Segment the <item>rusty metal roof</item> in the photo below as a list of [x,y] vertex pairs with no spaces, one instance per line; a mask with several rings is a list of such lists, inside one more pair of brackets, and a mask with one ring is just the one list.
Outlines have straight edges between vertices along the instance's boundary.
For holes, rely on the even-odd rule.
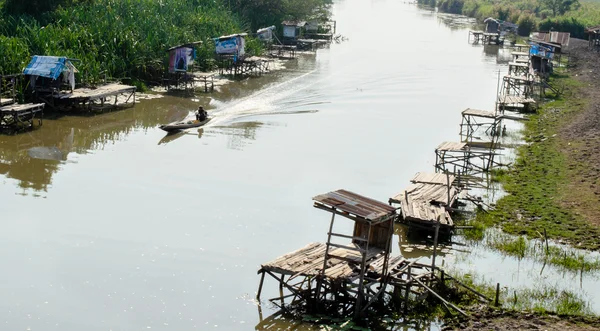
[[552,31],[548,32],[533,32],[531,38],[535,39],[549,43],[557,44],[563,47],[567,47],[569,43],[570,37],[570,32],[565,32]]
[[335,208],[340,211],[348,213],[370,221],[378,220],[386,216],[390,216],[395,214],[395,208],[392,207],[384,203],[355,193],[345,190],[340,189],[340,190],[330,192],[313,197],[315,204],[319,204]]
[[593,26],[595,27],[591,27],[585,28],[584,32],[587,33],[596,33],[600,32],[600,26]]

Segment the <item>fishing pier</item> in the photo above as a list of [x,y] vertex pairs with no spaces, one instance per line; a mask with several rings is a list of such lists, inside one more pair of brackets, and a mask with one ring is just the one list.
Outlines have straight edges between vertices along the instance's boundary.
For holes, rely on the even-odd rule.
[[[313,243],[261,265],[258,272],[261,276],[257,297],[259,300],[266,274],[279,284],[279,296],[268,300],[281,308],[297,305],[301,305],[309,311],[326,311],[344,316],[362,317],[367,312],[368,308],[386,295],[402,299],[407,310],[410,295],[424,296],[430,290],[425,284],[431,284],[437,280],[434,274],[435,266],[422,264],[407,260],[400,256],[391,256],[391,242],[393,234],[393,225],[397,216],[396,209],[386,204],[346,190],[338,190],[313,197],[315,208],[331,213],[331,217],[326,243]],[[354,230],[352,234],[345,234],[334,232],[336,215],[344,220],[354,222]]]
[[133,106],[135,102],[136,87],[122,84],[108,84],[94,88],[78,88],[71,91],[61,91],[57,90],[41,91],[36,91],[38,99],[42,100],[53,109],[71,109],[93,111],[103,111],[109,109],[115,109],[121,107]]
[[79,60],[64,57],[46,56],[36,56],[32,57],[31,61],[24,70],[23,74],[30,79],[30,85],[36,100],[43,102],[52,109],[63,110],[102,110],[135,104],[136,87],[132,86],[114,83],[96,87],[84,87],[76,88],[75,74],[79,72],[72,63]]
[[[291,309],[300,309],[309,313],[325,313],[338,316],[352,316],[357,319],[365,317],[370,307],[386,298],[395,303],[406,313],[413,302],[423,300],[430,295],[466,317],[466,313],[436,292],[435,288],[442,286],[448,281],[454,281],[479,295],[485,297],[454,279],[435,264],[436,259],[438,234],[443,223],[437,222],[435,226],[435,245],[431,263],[425,264],[399,256],[391,256],[391,244],[393,233],[393,225],[398,216],[395,208],[379,201],[345,190],[338,190],[313,197],[314,207],[332,214],[326,243],[315,242],[263,264],[259,268],[260,281],[256,298],[260,300],[266,276],[278,283],[279,295],[267,300],[282,310]],[[413,178],[416,184],[446,185],[441,181],[448,182],[451,177],[422,173]],[[352,234],[337,233],[335,229],[336,217],[354,224]]]
[[31,129],[33,129],[35,124],[42,125],[44,105],[43,103],[29,103],[21,104],[17,102],[17,96],[16,91],[21,83],[22,75],[17,73],[16,75],[6,75],[0,76],[0,131],[4,133],[15,133]]
[[400,204],[400,214],[399,221],[408,225],[428,229],[438,226],[440,230],[448,233],[453,230],[454,223],[447,209],[454,204],[460,192],[460,188],[455,185],[457,176],[448,174],[436,173],[418,173],[410,180],[411,184],[400,193],[389,199],[389,205]]
[[480,43],[491,45],[499,45],[503,44],[504,38],[498,33],[489,33],[481,31],[469,31],[469,37],[468,39],[469,43],[479,44]]

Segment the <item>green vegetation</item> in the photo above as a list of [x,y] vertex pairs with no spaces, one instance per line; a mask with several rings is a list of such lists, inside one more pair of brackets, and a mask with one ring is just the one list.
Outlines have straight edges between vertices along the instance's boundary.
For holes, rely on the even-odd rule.
[[418,0],[419,3],[431,6],[436,6],[442,11],[450,13],[461,14],[476,18],[481,21],[488,17],[493,17],[498,19],[512,22],[519,25],[518,33],[523,36],[527,36],[530,32],[538,30],[545,31],[551,30],[570,32],[572,37],[584,38],[584,30],[586,26],[600,25],[600,3],[594,2],[585,2],[581,3],[577,0],[521,0],[517,1],[507,0],[492,1],[488,0]]
[[[588,302],[578,294],[546,285],[542,285],[534,288],[517,288],[513,289],[505,287],[500,287],[499,298],[499,303],[502,309],[521,311],[532,311],[543,314],[550,313],[573,316],[586,316],[593,315]],[[483,294],[490,298],[495,298],[496,289],[496,285],[477,275],[468,274],[457,272],[452,272],[452,276],[461,282]],[[448,284],[455,293],[455,297],[453,302],[457,302],[464,307],[468,307],[479,301],[477,296],[465,290],[455,286],[453,282],[449,280]]]
[[[278,25],[283,18],[309,18],[315,15],[323,15],[331,0],[284,1],[178,0],[37,0],[33,1],[7,0],[1,4],[3,13],[0,17],[0,51],[5,59],[0,65],[0,74],[19,73],[32,55],[47,55],[66,56],[82,60],[75,64],[89,83],[96,82],[105,75],[116,78],[128,77],[150,82],[159,80],[166,67],[167,49],[172,46],[188,42],[201,40],[205,43],[196,51],[201,69],[208,69],[214,66],[214,44],[211,38],[238,32],[253,32],[248,29],[261,25]],[[249,38],[249,51],[259,52],[261,48]]]

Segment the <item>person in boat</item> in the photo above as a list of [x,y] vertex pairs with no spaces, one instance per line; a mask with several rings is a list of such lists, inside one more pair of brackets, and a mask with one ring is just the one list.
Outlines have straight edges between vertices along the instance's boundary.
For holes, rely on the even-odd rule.
[[200,106],[196,114],[196,118],[198,121],[202,121],[206,120],[207,116],[207,113],[202,106]]

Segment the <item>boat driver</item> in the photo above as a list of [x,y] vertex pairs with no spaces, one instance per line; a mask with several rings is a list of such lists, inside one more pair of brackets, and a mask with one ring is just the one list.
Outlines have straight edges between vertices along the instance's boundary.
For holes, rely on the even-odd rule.
[[207,113],[202,106],[199,106],[198,110],[196,114],[196,118],[198,121],[202,121],[206,120],[207,116]]

